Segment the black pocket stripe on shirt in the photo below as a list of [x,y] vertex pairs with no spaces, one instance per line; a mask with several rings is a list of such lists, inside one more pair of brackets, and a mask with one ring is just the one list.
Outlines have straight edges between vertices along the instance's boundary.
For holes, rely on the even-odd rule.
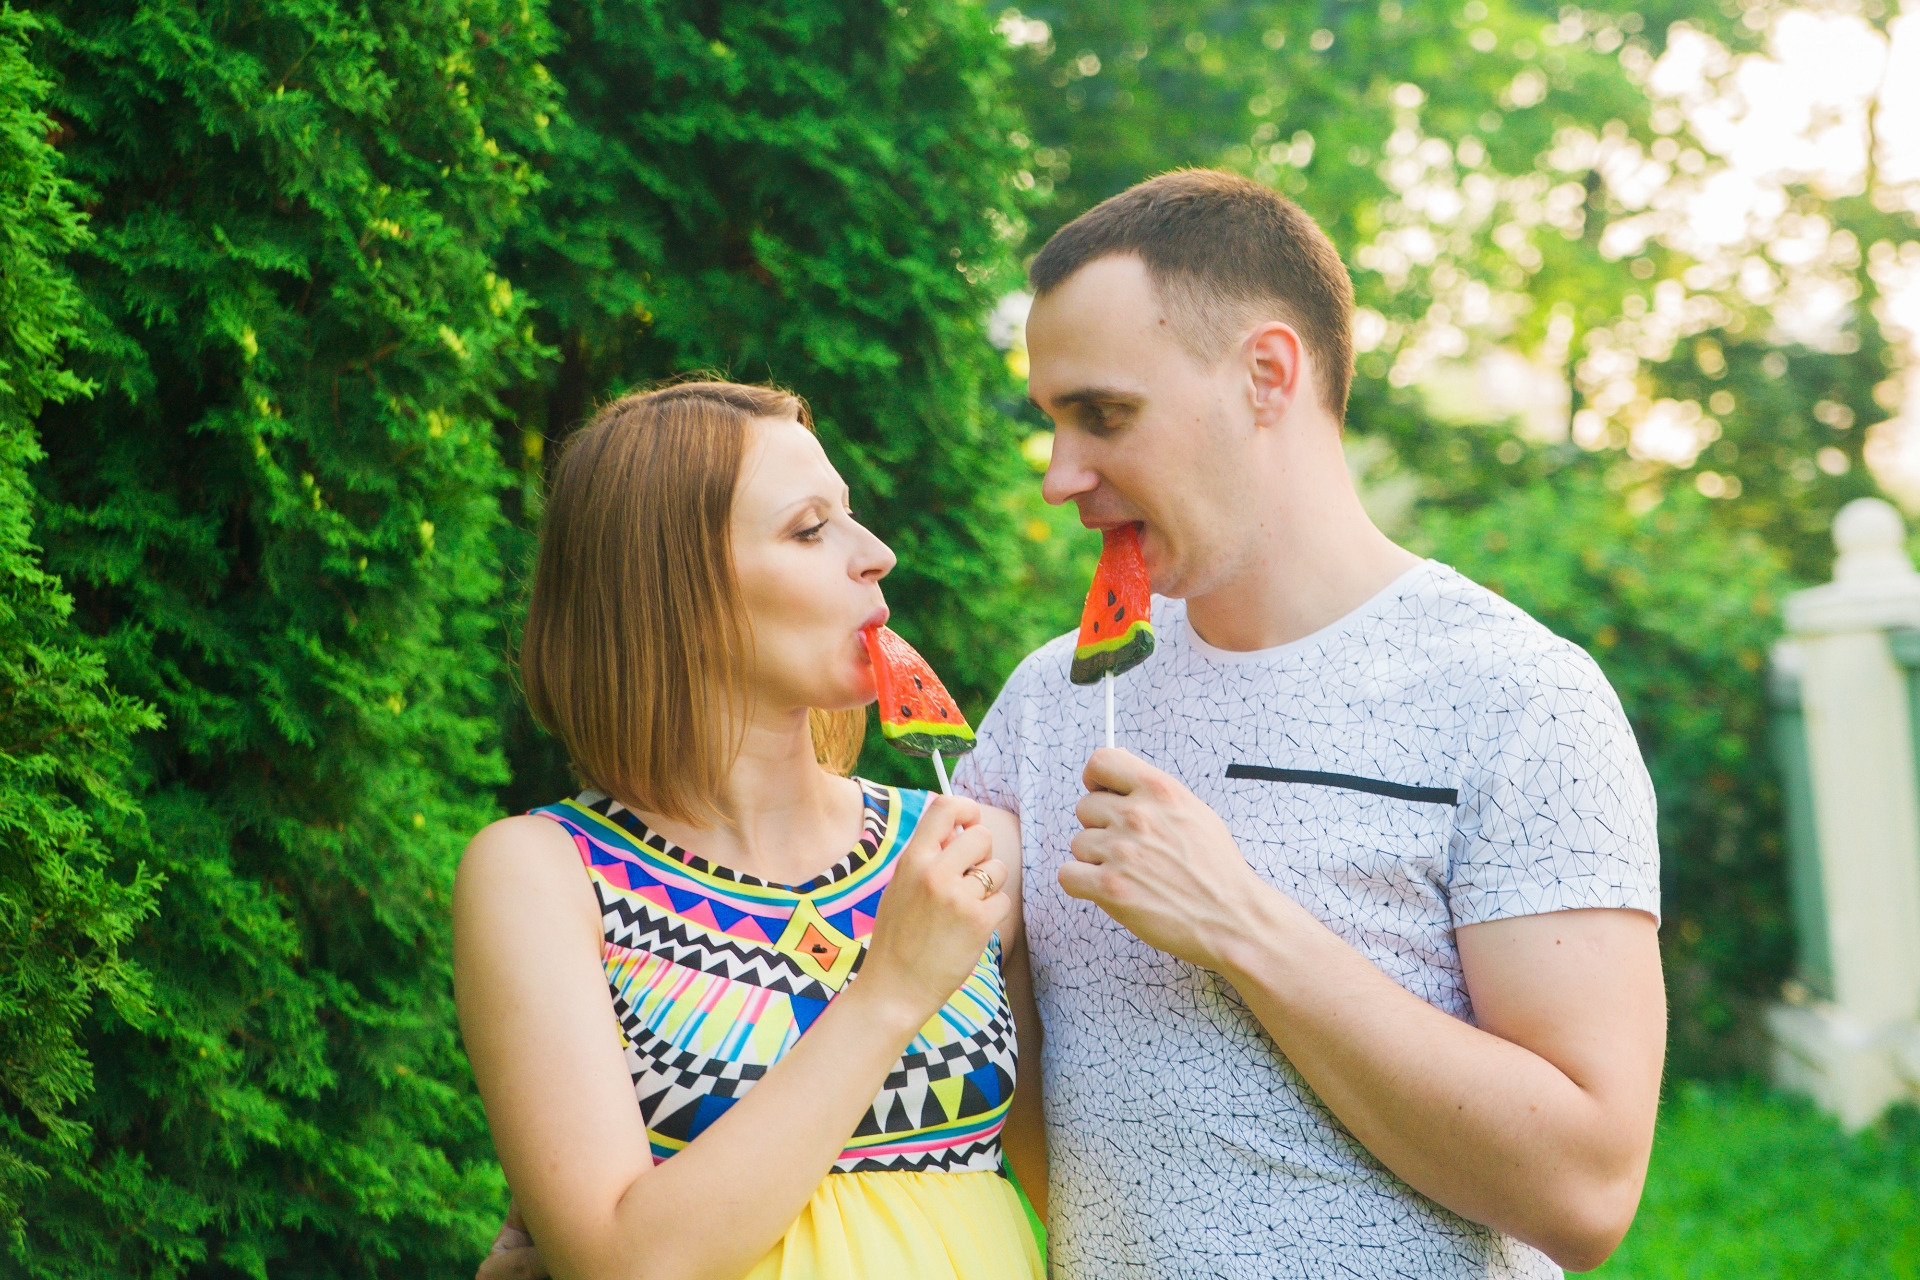
[[1450,788],[1414,786],[1344,774],[1281,768],[1236,763],[1228,766],[1225,776],[1230,779],[1256,780],[1308,784],[1346,789],[1409,801],[1453,806],[1458,803],[1458,790]]

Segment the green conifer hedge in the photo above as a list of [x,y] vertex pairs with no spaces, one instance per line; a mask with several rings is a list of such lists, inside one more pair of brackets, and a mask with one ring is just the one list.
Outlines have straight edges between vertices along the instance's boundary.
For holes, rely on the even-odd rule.
[[126,1021],[144,1014],[142,976],[119,955],[119,946],[152,904],[152,884],[136,869],[122,882],[109,876],[102,841],[120,837],[122,849],[138,849],[138,815],[120,783],[129,733],[158,724],[152,711],[115,693],[103,680],[103,664],[69,626],[70,600],[43,567],[33,540],[32,496],[26,469],[41,458],[32,421],[44,403],[82,395],[86,388],[59,363],[63,349],[79,337],[79,296],[58,261],[85,236],[59,175],[41,104],[48,86],[26,61],[25,40],[35,26],[27,16],[0,6],[0,597],[0,1228],[19,1231],[21,1200],[44,1183],[48,1165],[72,1158],[88,1135],[70,1109],[89,1087],[92,1068],[76,1036],[96,997],[103,995]]
[[[11,331],[39,334],[40,388],[8,409],[6,590],[37,597],[13,616],[56,633],[62,607],[26,543],[32,501],[47,559],[76,597],[67,649],[6,633],[5,662],[69,655],[70,715],[91,750],[0,806],[87,800],[115,840],[90,840],[79,809],[41,828],[31,861],[76,869],[46,969],[66,965],[68,1027],[96,988],[111,995],[88,1029],[99,1088],[75,1102],[85,1069],[70,1044],[14,1095],[6,1150],[45,1155],[10,1255],[31,1277],[457,1275],[471,1268],[501,1205],[499,1180],[457,1042],[445,966],[446,890],[461,842],[493,816],[499,788],[546,800],[565,781],[549,747],[530,747],[508,789],[497,709],[517,702],[505,662],[544,454],[604,396],[696,366],[790,382],[814,400],[827,445],[904,563],[891,591],[903,625],[978,703],[1034,637],[1016,585],[1014,433],[990,404],[1010,390],[980,324],[1010,270],[1020,211],[1002,43],[974,5],[562,3],[554,29],[538,4],[273,0],[228,8],[167,0],[48,0],[31,55],[51,87],[48,122],[32,118],[33,79],[9,78],[7,183],[51,191],[52,143],[94,234],[48,201],[39,260],[65,251],[73,288]],[[94,393],[39,412],[44,460],[23,432],[38,403],[82,379]],[[85,339],[71,374],[55,375],[45,334]],[[155,891],[143,854],[165,882],[118,968],[112,948]],[[126,800],[115,800],[113,754],[136,728]],[[0,908],[25,900],[10,864],[0,868]],[[65,1147],[38,1142],[70,1101]]]
[[[638,384],[699,368],[789,384],[812,401],[825,446],[854,491],[857,511],[901,556],[886,589],[901,631],[922,648],[976,716],[1039,634],[1032,604],[1022,597],[1013,492],[1027,483],[1013,424],[992,406],[1011,389],[982,326],[999,293],[1019,285],[1010,243],[1022,230],[1016,119],[1006,101],[1007,46],[976,4],[811,0],[775,5],[734,0],[557,0],[549,7],[560,41],[552,61],[565,96],[540,165],[548,183],[512,239],[506,273],[535,299],[541,338],[559,351],[538,381],[517,393],[504,447],[524,458],[529,491],[536,491],[543,455],[604,400]],[[556,757],[522,727],[516,735],[514,805],[547,802],[568,783]],[[931,773],[870,750],[862,771],[931,785]]]
[[467,1275],[499,1212],[499,1178],[457,1043],[446,963],[446,899],[459,847],[493,815],[492,789],[505,777],[494,725],[503,468],[492,441],[498,387],[529,374],[534,353],[523,305],[490,257],[534,179],[501,135],[536,136],[550,97],[540,12],[519,0],[200,3],[175,0],[89,0],[44,4],[35,60],[52,75],[56,140],[95,236],[71,258],[88,313],[90,348],[76,366],[99,390],[42,414],[44,543],[120,688],[159,707],[167,725],[140,736],[134,770],[164,885],[157,914],[127,948],[151,976],[153,1013],[139,1025],[103,1010],[91,1038],[100,1086],[80,1112],[94,1127],[92,1154],[61,1164],[33,1203],[15,1261],[33,1277]]

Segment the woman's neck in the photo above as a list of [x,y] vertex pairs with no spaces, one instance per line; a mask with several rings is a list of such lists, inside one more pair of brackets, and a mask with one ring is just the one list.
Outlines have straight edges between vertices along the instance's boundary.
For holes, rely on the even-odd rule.
[[721,822],[702,828],[643,815],[653,830],[710,862],[778,884],[804,884],[844,857],[859,837],[862,802],[856,783],[828,772],[817,762],[805,709],[774,714],[750,715],[738,751],[717,798]]

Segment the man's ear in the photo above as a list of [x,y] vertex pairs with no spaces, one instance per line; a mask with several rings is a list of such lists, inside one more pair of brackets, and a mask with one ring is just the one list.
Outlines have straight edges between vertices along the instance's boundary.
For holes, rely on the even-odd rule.
[[1243,348],[1249,379],[1249,390],[1255,425],[1264,427],[1277,425],[1287,414],[1308,383],[1308,359],[1304,344],[1296,330],[1285,322],[1271,321],[1257,327],[1247,336]]

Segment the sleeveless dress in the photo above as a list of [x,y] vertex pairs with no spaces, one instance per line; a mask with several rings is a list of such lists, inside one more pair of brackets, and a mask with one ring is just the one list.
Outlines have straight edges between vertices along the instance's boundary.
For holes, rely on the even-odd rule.
[[[594,790],[533,812],[559,823],[572,836],[602,909],[604,966],[631,1074],[656,1164],[681,1151],[739,1099],[798,1039],[860,968],[881,895],[930,797],[857,779],[864,800],[862,836],[848,856],[804,886],[778,885],[707,862],[648,829],[634,813]],[[783,1238],[747,1275],[749,1280],[1039,1280],[1045,1270],[1017,1194],[1003,1175],[999,1139],[1017,1075],[1015,1034],[1000,971],[997,934],[964,984],[911,1042],[832,1169]]]

